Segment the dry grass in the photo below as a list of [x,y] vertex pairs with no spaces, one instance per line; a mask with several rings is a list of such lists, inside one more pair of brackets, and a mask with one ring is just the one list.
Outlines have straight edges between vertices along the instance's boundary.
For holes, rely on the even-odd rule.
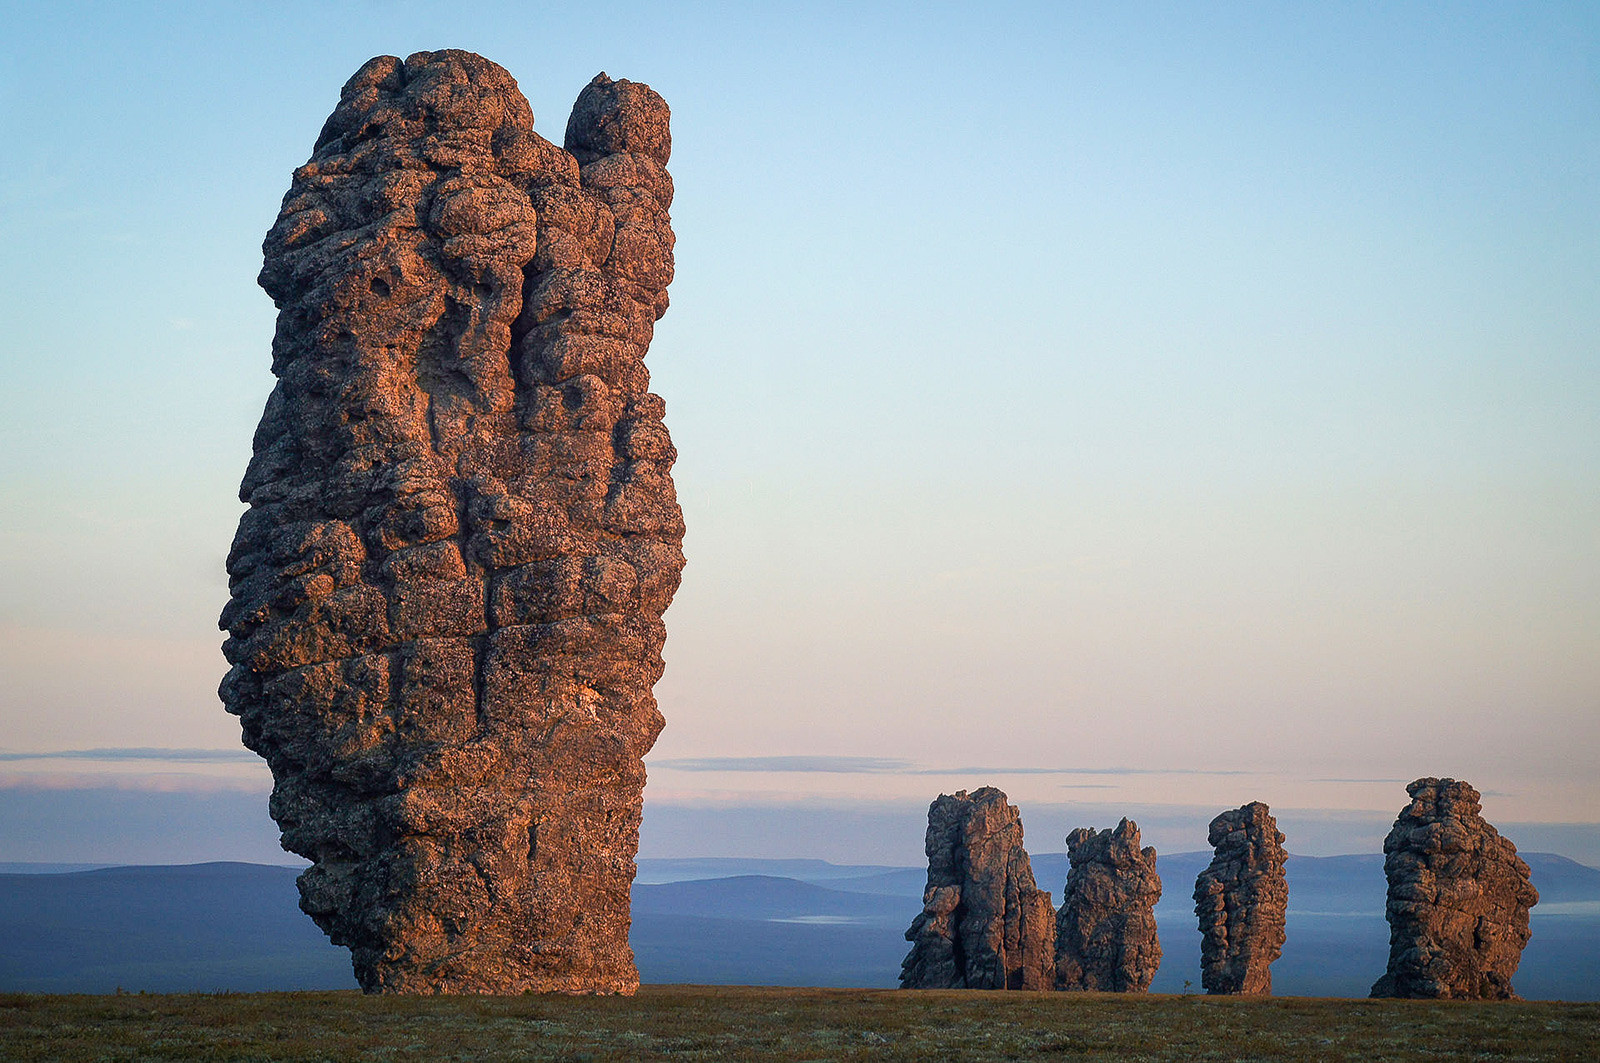
[[1600,1004],[1403,1002],[1292,998],[1253,1000],[1207,997],[650,986],[634,997],[378,998],[351,993],[78,996],[0,995],[0,1058],[8,1060],[319,1060],[342,1061],[440,1060],[829,1060],[919,1061],[936,1060],[1600,1060]]

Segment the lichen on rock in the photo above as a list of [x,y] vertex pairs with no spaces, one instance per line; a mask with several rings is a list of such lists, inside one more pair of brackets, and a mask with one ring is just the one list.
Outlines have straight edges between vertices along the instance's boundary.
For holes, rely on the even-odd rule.
[[275,776],[270,808],[286,848],[314,862],[300,878],[301,906],[351,956],[362,987],[380,992],[631,992],[638,980],[627,936],[646,754],[663,725],[651,691],[662,670],[663,616],[680,580],[683,525],[669,470],[676,456],[643,361],[673,273],[668,107],[649,87],[599,76],[580,94],[560,148],[534,133],[532,112],[507,71],[471,52],[445,51],[371,59],[348,81],[266,239],[260,282],[279,309],[269,396],[240,493],[248,504],[230,554],[223,701]]
[[1283,843],[1285,839],[1265,803],[1253,802],[1220,814],[1209,824],[1208,839],[1215,852],[1209,866],[1198,876],[1194,892],[1195,908],[1202,937],[1202,985],[1208,993],[1265,995],[1271,992],[1270,964],[1280,956],[1284,942],[1288,892]]
[[1162,893],[1154,847],[1141,848],[1137,824],[1123,817],[1116,828],[1100,831],[1090,828],[1076,828],[1066,838],[1070,868],[1063,891],[1063,902],[1057,914],[1055,964],[1057,989],[1114,992],[1146,992],[1158,971],[1162,954],[1153,910]]
[[904,936],[913,946],[902,964],[901,988],[1050,989],[1054,986],[1054,913],[1048,891],[1038,890],[1024,843],[1020,815],[999,789],[988,787],[939,796],[930,806],[925,848],[929,864],[923,907]]
[[1510,982],[1531,935],[1530,910],[1539,900],[1526,863],[1518,856],[1514,845],[1481,817],[1480,793],[1463,781],[1423,777],[1406,787],[1411,800],[1399,815],[1384,844],[1387,891],[1386,915],[1392,932],[1388,969],[1372,988],[1372,997],[1397,997],[1504,1000],[1517,998]]

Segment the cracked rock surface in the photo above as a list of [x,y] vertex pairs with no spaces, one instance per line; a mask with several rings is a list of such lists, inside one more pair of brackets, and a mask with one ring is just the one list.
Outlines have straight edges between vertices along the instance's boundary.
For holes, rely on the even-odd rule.
[[923,911],[916,916],[905,936],[913,945],[902,966],[901,988],[1050,989],[1054,988],[1055,918],[1048,891],[1038,890],[1024,844],[1020,815],[997,788],[988,787],[939,796],[930,806],[925,845],[929,866]]
[[1138,825],[1124,817],[1115,829],[1077,828],[1066,837],[1070,867],[1056,924],[1056,985],[1057,989],[1114,992],[1142,992],[1148,989],[1157,972],[1162,955],[1153,908],[1162,894],[1154,847],[1141,848]]
[[1530,936],[1530,910],[1539,900],[1527,867],[1512,844],[1481,817],[1480,793],[1462,780],[1422,778],[1406,787],[1411,799],[1384,842],[1385,868],[1388,884],[1386,914],[1392,934],[1388,970],[1372,987],[1372,997],[1516,1000],[1511,981]]
[[359,982],[368,992],[632,992],[638,981],[627,933],[646,754],[663,726],[651,690],[662,671],[663,615],[679,583],[683,526],[669,471],[675,457],[643,360],[673,272],[668,107],[648,86],[596,76],[577,99],[561,148],[534,133],[531,109],[505,70],[470,52],[444,51],[371,59],[348,81],[266,239],[260,282],[280,310],[271,358],[275,377],[240,493],[248,504],[228,559],[232,597],[222,616],[229,670],[219,694],[275,777],[270,806],[285,848],[314,861],[300,878],[301,907],[351,956]]
[[1195,908],[1202,937],[1202,985],[1209,994],[1271,994],[1270,964],[1279,957],[1284,943],[1288,890],[1284,867],[1287,855],[1283,847],[1284,838],[1265,803],[1253,802],[1218,815],[1209,825],[1208,839],[1215,851],[1211,864],[1198,876],[1194,892]]

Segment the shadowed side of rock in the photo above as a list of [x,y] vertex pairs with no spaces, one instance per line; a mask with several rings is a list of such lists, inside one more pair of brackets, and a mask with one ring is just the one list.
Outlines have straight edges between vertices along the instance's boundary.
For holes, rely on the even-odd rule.
[[646,86],[597,76],[577,100],[562,149],[534,133],[532,112],[506,70],[470,52],[442,51],[372,59],[349,81],[267,235],[260,281],[279,309],[269,396],[240,495],[247,503],[228,562],[232,599],[221,617],[230,669],[219,694],[275,777],[270,807],[286,848],[314,862],[300,878],[301,906],[351,957],[363,988],[380,992],[630,992],[638,983],[627,933],[646,754],[663,725],[651,689],[662,672],[663,615],[679,583],[683,526],[669,471],[676,456],[643,362],[673,272],[667,105]]
[[1209,994],[1271,994],[1270,964],[1280,956],[1284,942],[1288,894],[1283,837],[1265,804],[1254,802],[1218,815],[1209,826],[1208,839],[1215,851],[1212,861],[1198,877],[1194,892],[1195,908],[1202,937],[1202,985]]
[[923,909],[905,934],[912,947],[902,966],[901,988],[1050,989],[1054,984],[1054,915],[1048,892],[1037,889],[1024,843],[1020,816],[997,788],[987,787],[938,797],[931,805],[925,845],[929,866]]
[[1530,936],[1530,910],[1539,900],[1529,869],[1512,844],[1481,817],[1480,794],[1464,781],[1424,777],[1406,787],[1412,801],[1402,810],[1384,844],[1387,893],[1386,913],[1392,935],[1387,973],[1372,987],[1371,996],[1498,1000],[1517,999],[1511,981]]
[[1070,867],[1056,924],[1056,985],[1057,989],[1115,992],[1146,992],[1158,971],[1162,955],[1153,908],[1162,894],[1154,847],[1141,848],[1138,825],[1125,818],[1113,829],[1077,828],[1066,837]]

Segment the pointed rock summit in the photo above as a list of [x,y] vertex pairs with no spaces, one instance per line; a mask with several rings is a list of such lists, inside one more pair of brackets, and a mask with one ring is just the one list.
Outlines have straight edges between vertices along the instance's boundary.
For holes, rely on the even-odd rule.
[[471,52],[444,51],[371,59],[347,83],[266,239],[260,282],[279,309],[271,366],[277,382],[266,404],[239,497],[248,504],[228,559],[232,597],[221,617],[231,666],[219,694],[275,777],[269,808],[287,849],[314,862],[300,877],[301,907],[352,956],[357,979],[369,993],[631,992],[639,982],[627,939],[646,754],[663,726],[651,689],[662,672],[663,615],[679,583],[683,525],[669,472],[676,456],[643,361],[673,273],[668,106],[646,86],[599,76],[580,94],[560,148],[535,133],[529,105],[504,69]]
[[1070,867],[1056,924],[1056,985],[1057,989],[1114,992],[1142,992],[1148,989],[1159,967],[1162,954],[1153,910],[1162,893],[1154,847],[1141,848],[1138,825],[1125,818],[1113,829],[1077,828],[1066,837]]
[[1406,787],[1412,801],[1402,811],[1383,845],[1388,886],[1386,913],[1392,934],[1388,970],[1371,989],[1371,996],[1494,1000],[1517,999],[1510,982],[1530,937],[1530,910],[1540,899],[1530,880],[1530,870],[1513,845],[1481,817],[1480,793],[1462,780],[1422,778]]
[[965,791],[938,797],[930,806],[925,845],[929,866],[923,909],[904,936],[913,945],[901,972],[901,988],[1050,989],[1054,987],[1054,914],[1048,892],[1037,889],[1025,845],[1020,815],[1000,790],[986,786],[970,794]]
[[1270,964],[1279,957],[1284,943],[1288,890],[1284,867],[1287,855],[1283,847],[1284,838],[1265,803],[1254,802],[1220,814],[1210,823],[1208,838],[1216,853],[1209,865],[1198,877],[1193,895],[1202,938],[1202,985],[1209,994],[1271,994]]

